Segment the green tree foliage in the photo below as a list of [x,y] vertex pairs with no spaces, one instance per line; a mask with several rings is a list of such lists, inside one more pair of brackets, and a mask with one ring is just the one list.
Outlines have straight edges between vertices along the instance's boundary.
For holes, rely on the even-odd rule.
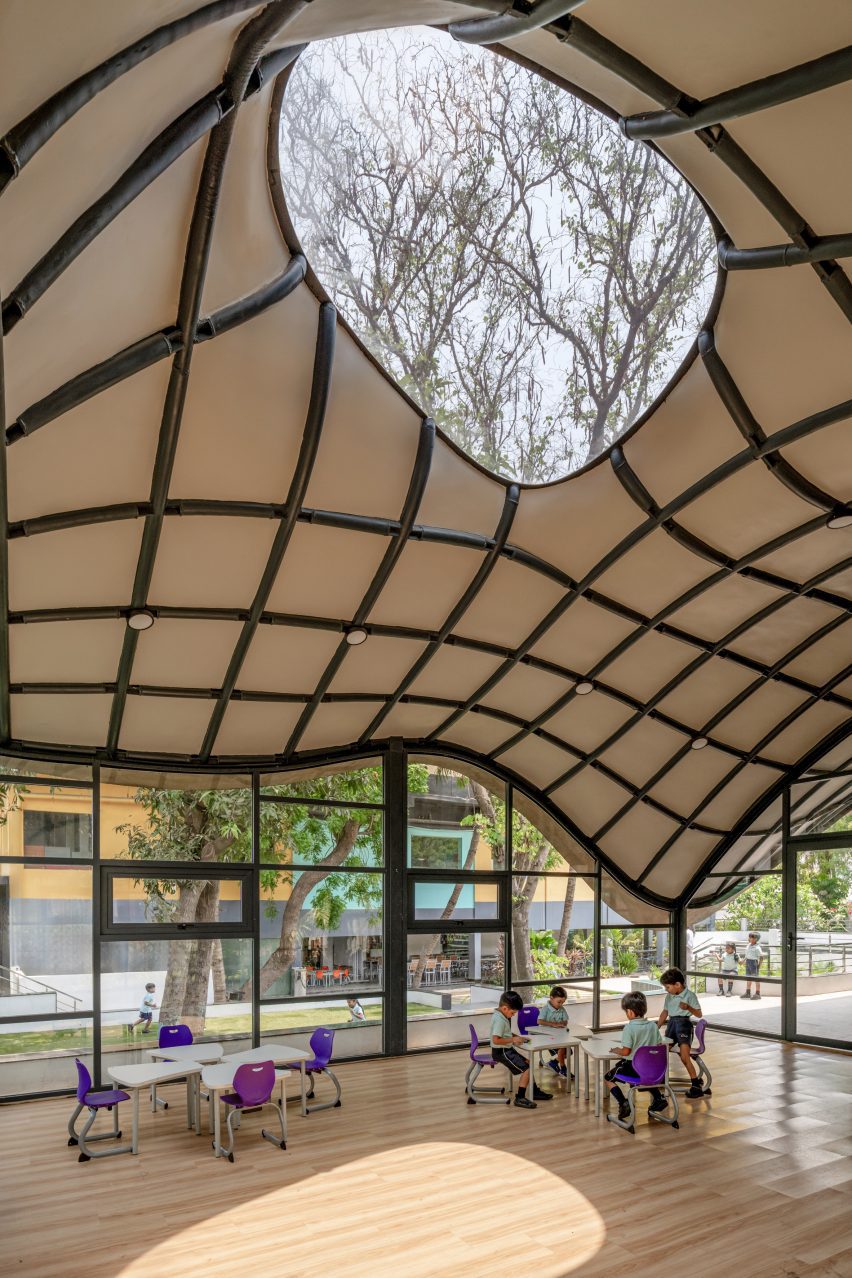
[[562,89],[494,52],[455,44],[441,33],[419,30],[348,37],[311,46],[292,73],[283,105],[280,154],[286,199],[310,261],[367,347],[463,449],[492,470],[537,483],[582,466],[625,430],[671,375],[704,317],[715,276],[715,244],[700,202],[669,164],[643,143],[627,143],[609,120]]

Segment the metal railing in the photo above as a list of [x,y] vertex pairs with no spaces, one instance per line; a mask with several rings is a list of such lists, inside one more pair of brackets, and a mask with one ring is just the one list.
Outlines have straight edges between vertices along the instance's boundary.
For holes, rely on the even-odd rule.
[[[56,1003],[55,1008],[57,1012],[75,1013],[82,1004],[82,1000],[34,978],[26,976],[22,971],[0,964],[0,999],[13,996],[49,994],[54,996]],[[0,1013],[3,1008],[0,1003]]]

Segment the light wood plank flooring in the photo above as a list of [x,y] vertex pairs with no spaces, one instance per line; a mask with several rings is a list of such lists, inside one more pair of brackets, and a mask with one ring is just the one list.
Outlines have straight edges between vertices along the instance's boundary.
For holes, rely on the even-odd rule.
[[182,1092],[172,1087],[173,1107],[166,1113],[143,1112],[140,1154],[80,1165],[64,1134],[71,1101],[55,1100],[0,1106],[0,1272],[32,1278],[231,1278],[259,1273],[272,1278],[437,1278],[510,1272],[542,1278],[705,1274],[717,1278],[850,1278],[852,1274],[852,1060],[841,1055],[716,1034],[707,1053],[715,1076],[712,1099],[682,1103],[681,1130],[648,1124],[643,1108],[633,1137],[595,1118],[588,1105],[563,1095],[532,1112],[498,1106],[467,1106],[462,1090],[466,1053],[340,1065],[344,1107],[301,1118],[291,1105],[287,1152],[259,1139],[260,1116],[247,1116],[237,1137],[235,1165],[213,1159],[208,1137],[197,1138],[183,1127]]

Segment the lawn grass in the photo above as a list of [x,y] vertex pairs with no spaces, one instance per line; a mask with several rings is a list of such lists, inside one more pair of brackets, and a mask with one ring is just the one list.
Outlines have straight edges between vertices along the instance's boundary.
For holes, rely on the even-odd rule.
[[[34,1054],[52,1051],[91,1051],[93,1046],[92,1031],[87,1027],[58,1027],[58,1028],[0,1034],[0,1055]],[[291,1032],[323,1025],[334,1027],[350,1023],[348,1008],[313,1008],[309,1005],[262,1012],[263,1032],[279,1030]],[[132,1037],[124,1025],[106,1025],[102,1031],[102,1050],[107,1051],[114,1048],[157,1041],[158,1022],[154,1022],[150,1031],[143,1037],[139,1029]],[[251,1033],[251,1014],[247,1012],[209,1021],[205,1033],[206,1038],[240,1036],[249,1037]],[[434,1006],[408,1003],[409,1015],[419,1016],[438,1013],[440,1009]],[[382,1005],[368,1005],[364,1009],[367,1022],[381,1023]]]

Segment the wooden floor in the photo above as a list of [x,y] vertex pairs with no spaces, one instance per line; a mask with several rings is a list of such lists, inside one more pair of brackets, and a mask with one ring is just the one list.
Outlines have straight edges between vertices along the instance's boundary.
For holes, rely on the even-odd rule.
[[841,1055],[716,1034],[707,1055],[715,1076],[712,1099],[682,1103],[681,1130],[648,1124],[643,1110],[633,1137],[595,1118],[587,1105],[564,1095],[532,1112],[500,1106],[466,1106],[462,1086],[466,1055],[451,1053],[340,1066],[344,1107],[301,1118],[291,1106],[286,1153],[259,1139],[259,1116],[248,1116],[238,1134],[235,1165],[213,1160],[208,1139],[185,1131],[180,1092],[168,1113],[143,1113],[140,1154],[79,1165],[64,1132],[71,1101],[55,1100],[0,1107],[0,1272],[32,1278],[231,1278],[259,1274],[273,1278],[397,1278],[530,1273],[536,1278],[705,1274],[717,1278],[843,1278],[852,1277],[852,1060]]

